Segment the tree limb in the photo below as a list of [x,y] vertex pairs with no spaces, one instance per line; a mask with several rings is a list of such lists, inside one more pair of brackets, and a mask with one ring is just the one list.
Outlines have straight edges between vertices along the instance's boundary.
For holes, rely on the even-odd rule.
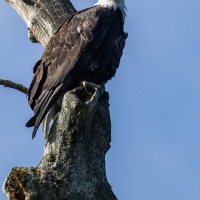
[[0,79],[0,85],[3,85],[1,86],[12,88],[17,90],[27,95],[28,90],[29,89],[24,86],[20,84],[12,82],[12,81]]
[[72,4],[71,4],[70,0],[6,0],[17,12],[22,18],[25,22],[27,26],[28,30],[28,35],[29,39],[33,42],[39,42],[44,46],[46,46],[49,40],[57,30],[67,17],[71,14],[76,11]]

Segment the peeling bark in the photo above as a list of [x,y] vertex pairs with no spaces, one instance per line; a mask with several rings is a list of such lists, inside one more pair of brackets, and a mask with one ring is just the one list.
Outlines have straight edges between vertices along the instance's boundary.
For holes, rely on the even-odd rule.
[[62,104],[62,109],[54,123],[47,138],[43,157],[40,163],[35,167],[24,168],[22,167],[14,167],[4,183],[3,190],[10,200],[115,200],[117,199],[113,193],[106,177],[105,164],[105,155],[110,147],[111,135],[111,127],[109,111],[108,93],[104,93],[102,97],[98,100],[98,94],[95,93],[89,100],[85,102],[80,100],[75,94],[68,92],[64,97]]

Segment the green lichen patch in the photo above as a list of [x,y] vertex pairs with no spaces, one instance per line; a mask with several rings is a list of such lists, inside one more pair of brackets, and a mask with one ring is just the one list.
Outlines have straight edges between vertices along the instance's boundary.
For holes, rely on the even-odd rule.
[[56,154],[54,152],[50,152],[48,155],[47,161],[48,160],[50,162],[54,162],[56,158]]
[[37,167],[32,167],[31,170],[35,176],[40,177],[41,173],[41,170]]

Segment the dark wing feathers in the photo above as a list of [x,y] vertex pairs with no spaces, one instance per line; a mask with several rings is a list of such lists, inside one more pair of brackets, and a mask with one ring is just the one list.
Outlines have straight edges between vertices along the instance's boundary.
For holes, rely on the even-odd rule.
[[33,72],[34,74],[37,70],[37,69],[41,62],[41,60],[37,61],[37,62],[33,68]]
[[39,126],[42,120],[47,113],[48,111],[51,107],[50,101],[51,102],[52,102],[56,100],[58,96],[56,96],[56,95],[61,87],[63,86],[61,85],[60,85],[56,88],[51,89],[47,96],[43,99],[40,109],[40,111],[37,116],[35,120],[34,128],[32,134],[32,138],[34,138],[38,129]]
[[[38,128],[38,127],[50,108],[58,98],[71,88],[75,82],[79,80],[81,74],[86,68],[95,53],[96,53],[103,41],[110,22],[110,12],[105,9],[99,9],[98,7],[94,7],[83,12],[80,12],[74,15],[67,20],[49,42],[41,59],[35,68],[35,73],[28,93],[29,99],[29,103],[35,114],[33,118],[25,125],[30,126],[34,125],[33,136],[34,137]],[[33,123],[35,119],[35,123]]]

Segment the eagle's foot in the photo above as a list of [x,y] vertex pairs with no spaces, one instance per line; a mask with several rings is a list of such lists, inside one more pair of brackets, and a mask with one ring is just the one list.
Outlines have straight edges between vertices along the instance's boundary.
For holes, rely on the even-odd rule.
[[105,90],[103,85],[98,85],[94,83],[83,81],[79,84],[82,85],[78,87],[73,90],[70,91],[70,93],[77,95],[79,98],[80,99],[85,102],[89,100],[94,96],[92,95],[98,96],[96,97],[100,98],[102,94],[103,94]]
[[76,95],[80,95],[83,91],[85,88],[82,86],[78,86],[80,87],[77,87],[74,89],[69,92]]
[[83,85],[86,90],[87,87],[94,88],[98,88],[96,89],[100,90],[103,88],[101,86],[91,82],[83,81],[82,80],[81,85]]
[[104,92],[105,91],[104,84],[99,85],[91,82],[83,81],[81,83],[87,92],[87,88],[90,89],[94,90],[94,92],[99,94],[99,99],[101,96]]

